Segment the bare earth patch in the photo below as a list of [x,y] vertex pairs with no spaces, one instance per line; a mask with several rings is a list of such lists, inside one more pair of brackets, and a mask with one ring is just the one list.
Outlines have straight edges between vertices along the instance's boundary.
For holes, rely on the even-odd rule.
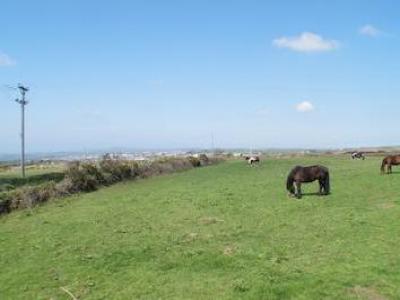
[[193,233],[189,233],[185,235],[183,240],[185,241],[183,242],[191,242],[195,241],[198,237],[198,233],[191,232]]
[[379,207],[383,209],[390,209],[395,207],[395,204],[392,202],[387,202],[389,203],[385,203],[379,204]]
[[232,256],[236,251],[236,247],[231,245],[229,245],[225,247],[223,251],[223,254],[227,256]]
[[213,224],[220,222],[224,222],[224,220],[213,217],[203,217],[205,218],[201,218],[199,222],[204,225],[208,225]]
[[387,298],[377,292],[374,288],[370,287],[366,287],[356,286],[352,288],[351,291],[358,299],[369,300],[387,300]]

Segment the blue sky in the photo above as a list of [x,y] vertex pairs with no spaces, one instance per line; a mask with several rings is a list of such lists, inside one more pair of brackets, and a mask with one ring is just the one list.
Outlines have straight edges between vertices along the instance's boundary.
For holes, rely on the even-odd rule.
[[400,109],[400,25],[398,1],[139,1],[12,1],[2,0],[0,15],[0,153],[18,152],[19,146],[19,107],[11,100],[18,96],[4,86],[21,82],[31,87],[28,97],[31,102],[27,107],[27,152],[99,149],[114,147],[155,148],[210,147],[212,134],[218,147],[343,147],[399,144],[397,113]]

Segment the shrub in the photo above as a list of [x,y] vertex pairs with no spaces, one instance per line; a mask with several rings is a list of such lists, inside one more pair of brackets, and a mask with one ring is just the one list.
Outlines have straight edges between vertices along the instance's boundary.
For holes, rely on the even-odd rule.
[[103,179],[102,175],[94,164],[86,163],[75,162],[70,164],[66,171],[66,179],[71,181],[72,186],[70,192],[75,191],[73,192],[78,192],[83,191],[87,192],[96,190],[98,185]]
[[104,159],[99,162],[100,168],[103,173],[107,183],[111,183],[119,181],[137,176],[138,166],[136,162],[128,162],[120,160]]
[[76,161],[68,164],[64,178],[61,182],[50,181],[44,184],[33,186],[25,186],[9,191],[0,192],[0,214],[9,212],[15,209],[32,207],[55,197],[65,196],[82,191],[87,192],[96,190],[98,186],[103,185],[110,184],[127,179],[139,177],[148,177],[156,175],[165,174],[219,162],[222,158],[216,157],[209,158],[203,154],[197,158],[193,157],[181,158],[164,158],[149,162],[147,161],[139,163],[135,161],[114,160],[107,156],[97,165],[94,163]]
[[53,182],[48,182],[38,186],[29,186],[23,187],[12,192],[8,194],[9,199],[8,197],[7,201],[10,209],[26,208],[30,208],[39,204],[47,201],[56,194],[55,183]]
[[5,165],[0,165],[0,172],[10,171],[11,170],[11,166]]
[[210,165],[217,164],[225,160],[226,158],[224,156],[218,155],[220,156],[213,156],[208,158],[208,163],[207,161],[208,165]]
[[3,192],[4,193],[0,193],[0,214],[9,213],[11,209],[10,208],[10,198],[8,194]]
[[0,215],[3,214],[9,213],[11,211],[9,201],[7,200],[5,201],[0,201]]
[[138,176],[144,178],[152,176],[171,173],[176,171],[185,170],[193,168],[193,164],[189,159],[185,158],[163,158],[150,162],[144,162],[138,166]]
[[191,156],[187,158],[194,168],[195,167],[200,167],[201,165],[201,163],[199,159],[195,157]]
[[64,180],[56,184],[56,192],[57,196],[67,196],[75,192],[73,183],[70,178],[65,178]]
[[198,159],[199,159],[201,167],[202,166],[210,165],[209,164],[209,159],[207,155],[205,154],[200,154]]

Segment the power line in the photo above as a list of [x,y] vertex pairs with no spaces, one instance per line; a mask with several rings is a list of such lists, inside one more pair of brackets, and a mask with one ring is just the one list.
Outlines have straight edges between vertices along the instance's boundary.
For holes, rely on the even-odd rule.
[[20,84],[19,83],[18,88],[19,92],[20,90],[21,98],[19,99],[14,100],[21,105],[21,165],[22,177],[25,178],[25,107],[28,103],[29,102],[25,99],[25,95],[29,90],[30,89],[26,87]]

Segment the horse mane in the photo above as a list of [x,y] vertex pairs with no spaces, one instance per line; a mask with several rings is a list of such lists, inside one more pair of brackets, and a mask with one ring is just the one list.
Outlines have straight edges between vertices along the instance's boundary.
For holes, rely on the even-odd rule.
[[301,166],[295,166],[290,172],[287,178],[286,186],[288,191],[291,192],[293,188],[294,177],[295,173],[299,170],[300,167],[301,169]]
[[289,192],[291,192],[293,188],[294,177],[292,173],[292,171],[288,176],[287,178],[286,187]]

